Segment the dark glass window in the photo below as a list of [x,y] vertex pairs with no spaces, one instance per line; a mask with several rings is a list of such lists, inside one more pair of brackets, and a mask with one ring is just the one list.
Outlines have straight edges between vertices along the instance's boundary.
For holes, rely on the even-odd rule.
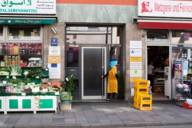
[[177,43],[175,44],[180,43],[191,44],[192,40],[191,38],[192,34],[192,31],[177,30],[176,31],[172,31],[172,38],[171,43]]
[[4,27],[0,26],[0,37],[3,36],[3,28]]
[[66,57],[67,55],[66,59],[67,57],[66,66],[69,67],[78,67],[79,65],[79,47],[72,46],[68,46],[70,47],[67,47],[66,51],[67,49],[66,54],[67,52]]
[[20,40],[29,38],[32,39],[40,39],[40,27],[38,26],[24,26],[20,27],[16,26],[12,26],[8,28],[8,35],[9,39],[22,39]]
[[179,37],[183,34],[188,35],[190,38],[192,34],[192,31],[173,31],[172,34],[173,39],[175,37]]
[[168,39],[168,30],[147,30],[147,40],[153,40],[164,39]]

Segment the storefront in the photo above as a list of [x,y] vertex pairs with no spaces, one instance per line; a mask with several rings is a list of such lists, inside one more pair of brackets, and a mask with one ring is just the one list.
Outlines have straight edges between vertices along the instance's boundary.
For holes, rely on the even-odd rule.
[[72,74],[76,76],[76,85],[74,97],[74,100],[104,100],[107,98],[106,87],[106,79],[101,79],[102,76],[106,74],[109,68],[110,54],[114,49],[114,58],[117,59],[120,71],[122,66],[123,68],[122,61],[122,41],[120,44],[120,38],[122,38],[118,32],[121,28],[121,26],[96,26],[93,24],[92,26],[88,25],[88,26],[83,25],[79,26],[67,26],[66,31],[66,37],[67,39],[65,43],[65,75],[66,77]]
[[[115,46],[117,50],[117,55],[119,71],[122,79],[119,83],[119,94],[122,99],[129,100],[131,94],[130,87],[130,77],[143,77],[144,75],[143,62],[141,62],[142,59],[139,55],[139,58],[132,58],[134,61],[139,59],[138,63],[133,62],[132,64],[139,64],[134,70],[130,70],[130,51],[136,49],[140,54],[144,48],[140,42],[141,31],[132,23],[132,19],[135,15],[136,5],[136,0],[123,1],[111,0],[99,1],[95,0],[91,1],[83,0],[76,0],[72,1],[58,0],[57,7],[57,14],[59,22],[64,24],[65,35],[64,36],[65,44],[64,42],[65,52],[64,50],[60,53],[64,53],[64,68],[62,69],[64,72],[64,77],[72,74],[76,75],[78,85],[76,85],[75,91],[77,91],[75,96],[77,100],[84,100],[93,101],[97,100],[106,99],[106,80],[102,82],[99,77],[106,73],[109,69],[110,55],[110,49]],[[131,49],[130,48],[130,42],[137,43],[138,39],[140,45],[139,49],[134,47]],[[89,65],[93,65],[92,67]]]
[[192,17],[190,9],[192,7],[192,3],[189,1],[167,1],[161,0],[157,1],[139,0],[138,3],[138,16],[137,18],[138,28],[144,30],[145,37],[144,42],[146,46],[145,49],[146,54],[145,59],[146,78],[151,80],[152,89],[154,98],[161,99],[182,99],[185,92],[181,92],[182,89],[186,89],[186,94],[190,90],[191,80],[191,33],[192,27],[190,18]]
[[[0,107],[0,111],[4,111],[4,113],[11,111],[32,111],[36,114],[36,111],[42,111],[51,110],[56,111],[56,96],[53,94],[48,94],[49,91],[42,88],[42,79],[48,78],[49,74],[46,70],[48,57],[47,50],[46,50],[50,43],[51,42],[49,38],[52,38],[52,34],[47,31],[51,32],[51,28],[53,24],[55,24],[57,20],[56,15],[56,0],[43,1],[35,0],[22,1],[18,0],[12,1],[6,0],[8,1],[1,1],[0,4],[1,7],[0,12],[0,82],[1,86]],[[37,94],[37,92],[42,93],[44,90],[46,95]],[[41,107],[37,107],[39,103]]]

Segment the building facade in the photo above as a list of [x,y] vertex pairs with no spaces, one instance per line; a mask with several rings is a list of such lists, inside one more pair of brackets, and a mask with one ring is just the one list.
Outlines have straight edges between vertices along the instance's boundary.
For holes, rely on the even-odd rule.
[[[137,29],[137,25],[133,24],[133,19],[137,14],[136,8],[137,8],[137,0],[121,1],[114,0],[100,1],[92,1],[80,0],[70,1],[59,0],[57,3],[57,10],[58,24],[62,24],[64,29],[65,36],[60,35],[62,38],[65,44],[62,49],[61,53],[65,53],[61,60],[65,58],[60,67],[66,67],[61,69],[62,73],[62,78],[72,73],[76,75],[78,79],[77,99],[106,99],[106,81],[102,81],[99,77],[107,72],[109,66],[110,52],[111,48],[115,47],[116,58],[118,59],[119,69],[121,72],[123,77],[125,78],[122,83],[126,82],[125,86],[119,87],[122,88],[121,93],[125,94],[126,100],[130,95],[130,73],[129,54],[130,48],[129,44],[130,40],[135,41],[139,41],[142,35],[140,31]],[[144,78],[144,72],[141,73],[139,68],[139,75]],[[101,56],[98,59],[97,56]]]
[[[154,99],[175,99],[180,96],[176,92],[178,84],[183,84],[187,79],[185,78],[191,74],[190,63],[191,58],[190,57],[191,51],[190,47],[191,11],[191,1],[173,1],[165,0],[155,1],[139,0],[119,1],[115,0],[99,1],[74,0],[70,1],[59,0],[57,3],[57,13],[59,24],[63,24],[65,28],[64,46],[65,52],[61,51],[64,55],[63,67],[65,67],[64,72],[61,74],[65,76],[71,73],[77,74],[79,86],[78,98],[82,99],[94,99],[106,97],[106,83],[101,81],[101,83],[94,82],[93,79],[99,82],[98,76],[107,71],[110,55],[110,49],[113,47],[117,48],[117,52],[116,57],[118,58],[120,69],[124,78],[125,88],[123,92],[127,101],[133,94],[133,80],[136,78],[143,78],[151,80],[152,91],[154,95]],[[101,62],[100,66],[102,70],[97,72],[97,70],[87,71],[85,67],[90,68],[89,66],[94,64],[90,62],[92,57],[86,54],[90,55],[94,48],[98,50],[102,49],[103,53],[97,53],[102,55],[100,56]],[[152,79],[150,78],[148,64],[153,63],[153,70]],[[70,50],[78,54],[79,59],[75,59],[70,54]],[[182,42],[182,37],[186,37],[183,42],[184,44],[182,48],[177,44]],[[70,61],[73,62],[73,58],[76,66],[70,65]],[[183,67],[181,70],[174,67]],[[90,76],[93,75],[92,78],[86,76]],[[95,65],[96,68],[99,65]]]
[[[2,2],[1,5],[0,35],[1,47],[13,48],[18,45],[23,52],[19,58],[8,58],[16,64],[19,59],[25,63],[28,58],[22,56],[26,51],[34,55],[40,56],[41,66],[49,68],[49,77],[52,79],[64,80],[66,76],[73,74],[76,78],[76,90],[74,96],[76,100],[83,100],[106,99],[106,81],[99,78],[109,70],[109,63],[112,52],[118,61],[118,68],[121,76],[119,81],[119,97],[127,100],[131,99],[133,92],[133,80],[139,78],[150,79],[154,97],[166,99],[175,99],[177,94],[176,89],[178,85],[188,81],[186,77],[191,75],[191,31],[191,10],[192,6],[190,1],[164,0],[155,1],[155,0],[102,0],[49,0],[47,1],[39,1],[17,2],[13,3],[7,2]],[[151,75],[148,65],[153,64],[153,70]],[[1,64],[3,67],[5,58],[1,57]],[[18,9],[16,6],[21,6],[24,8]]]

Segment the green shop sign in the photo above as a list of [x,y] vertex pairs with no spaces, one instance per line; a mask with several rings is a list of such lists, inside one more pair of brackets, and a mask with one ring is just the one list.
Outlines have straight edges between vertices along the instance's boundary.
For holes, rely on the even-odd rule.
[[6,25],[11,25],[24,24],[29,25],[32,24],[30,25],[34,24],[49,25],[56,23],[56,18],[52,18],[38,19],[26,19],[22,18],[24,19],[0,19],[0,26],[1,24]]
[[0,14],[56,14],[56,0],[0,0]]

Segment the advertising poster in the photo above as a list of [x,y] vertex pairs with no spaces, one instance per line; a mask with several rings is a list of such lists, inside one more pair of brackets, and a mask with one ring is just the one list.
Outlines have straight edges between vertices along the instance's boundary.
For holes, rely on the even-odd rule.
[[182,17],[191,18],[192,16],[192,1],[190,0],[138,0],[138,16],[142,16],[163,17]]

